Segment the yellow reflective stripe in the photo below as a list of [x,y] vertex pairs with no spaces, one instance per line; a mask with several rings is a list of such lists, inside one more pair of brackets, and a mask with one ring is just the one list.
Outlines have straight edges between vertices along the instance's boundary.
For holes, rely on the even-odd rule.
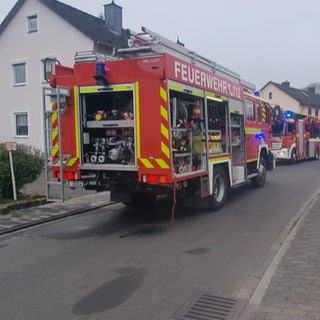
[[148,159],[142,158],[140,160],[146,168],[154,168],[154,167]]
[[162,124],[161,125],[161,132],[163,136],[167,139],[169,139],[169,132],[167,128]]
[[204,95],[203,91],[201,90],[194,90],[193,88],[180,86],[176,84],[170,83],[169,85],[169,89],[170,89],[181,92],[186,92],[186,91],[191,94],[199,97],[203,97]]
[[172,84],[169,84],[169,89],[172,89],[173,90],[182,92],[184,89],[182,86],[179,86],[175,84],[170,83]]
[[261,113],[262,122],[266,122],[266,109],[267,108],[263,107],[262,106]]
[[159,166],[163,169],[169,169],[169,165],[162,159],[155,159],[155,160]]
[[[124,84],[120,85],[112,85],[107,87],[113,90],[110,91],[128,91],[133,89],[133,85],[131,84]],[[101,87],[97,86],[86,86],[84,87],[80,87],[80,93],[95,93],[99,91]]]
[[227,161],[230,160],[230,157],[221,157],[217,158],[210,158],[209,161],[210,163],[217,162]]
[[52,115],[52,123],[56,121],[57,119],[57,112],[53,112]]
[[[52,126],[52,131],[51,136],[52,144],[55,139],[56,141],[56,139],[58,135],[58,127],[57,129],[58,124],[57,121],[58,117],[58,113],[53,111],[51,120]],[[52,147],[51,152],[51,156],[54,157],[59,153],[59,142],[58,139]]]
[[167,101],[167,94],[166,90],[161,87],[160,88],[160,94],[161,98],[165,101]]
[[110,87],[112,87],[114,91],[126,91],[131,90],[133,89],[133,85],[131,84],[128,84],[124,85],[115,85]]
[[170,158],[170,152],[168,147],[165,143],[161,142],[161,149],[163,153],[164,153],[167,158]]
[[250,128],[246,127],[245,129],[245,133],[248,134],[256,134],[261,133],[261,129],[259,128]]
[[58,154],[59,150],[59,144],[57,144],[52,148],[51,153],[53,158],[54,157]]
[[254,162],[258,160],[258,158],[252,158],[254,159],[249,159],[246,161],[247,163],[250,162]]
[[161,107],[160,112],[162,117],[167,121],[168,121],[168,113],[166,109],[161,105]]
[[66,166],[73,166],[78,159],[77,157],[72,157],[74,158],[70,158],[67,163]]
[[141,156],[141,147],[140,128],[140,105],[139,100],[140,102],[139,95],[139,84],[137,81],[135,84],[135,106],[136,108],[135,113],[136,131],[136,140],[137,157],[140,158]]
[[58,135],[58,131],[59,130],[55,129],[53,130],[52,131],[52,140],[54,140]]
[[98,92],[98,87],[80,87],[80,93],[93,93]]
[[75,134],[76,142],[75,140],[76,146],[76,157],[80,157],[80,147],[79,128],[79,105],[77,88],[78,87],[74,86],[74,108]]
[[214,93],[210,92],[207,91],[206,93],[206,97],[210,100],[219,101],[217,102],[227,101],[228,99],[227,97],[218,95]]

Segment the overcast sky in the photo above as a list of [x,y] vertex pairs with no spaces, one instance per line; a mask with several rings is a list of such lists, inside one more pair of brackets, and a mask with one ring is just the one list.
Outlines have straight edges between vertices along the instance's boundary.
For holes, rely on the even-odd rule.
[[[253,83],[260,88],[269,81],[274,81],[280,83],[287,80],[293,87],[300,88],[305,87],[314,82],[320,82],[320,43],[319,39],[320,21],[320,0],[259,0],[196,0],[163,0],[159,1],[145,0],[115,0],[123,9],[123,27],[138,31],[144,26],[175,42],[178,38],[190,49],[240,74],[242,78]],[[111,0],[60,0],[63,2],[96,16],[103,12],[103,5],[111,2]],[[4,19],[17,0],[0,0],[0,22]]]

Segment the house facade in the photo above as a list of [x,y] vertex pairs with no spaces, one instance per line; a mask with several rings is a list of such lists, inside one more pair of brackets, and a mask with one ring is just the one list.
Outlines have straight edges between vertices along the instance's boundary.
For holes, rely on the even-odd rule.
[[269,81],[265,86],[261,88],[260,92],[260,96],[264,99],[268,101],[272,106],[279,105],[285,110],[289,110],[298,113],[315,116],[320,120],[320,95],[316,93],[315,88],[311,87],[305,90],[301,89],[294,88],[290,86],[290,82],[286,81],[281,83],[281,84]]
[[[73,66],[75,53],[83,51],[93,51],[97,53],[110,55],[115,48],[126,47],[129,31],[122,29],[122,8],[116,5],[113,1],[105,6],[105,15],[108,19],[107,21],[101,18],[95,17],[56,0],[18,0],[15,5],[0,25],[0,47],[1,55],[0,68],[1,72],[0,83],[0,90],[2,98],[0,102],[0,143],[10,141],[33,146],[40,149],[44,149],[42,86],[46,85],[44,70],[45,58],[57,59],[66,65]],[[118,18],[112,20],[112,13]]]

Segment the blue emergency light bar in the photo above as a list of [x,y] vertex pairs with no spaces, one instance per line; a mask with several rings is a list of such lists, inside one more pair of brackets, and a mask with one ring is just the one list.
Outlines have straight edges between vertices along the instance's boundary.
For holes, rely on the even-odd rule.
[[292,119],[294,116],[293,112],[289,111],[286,111],[285,113],[285,117],[288,119]]
[[101,75],[105,75],[106,73],[106,68],[104,62],[100,61],[97,61],[96,64],[96,75],[101,76]]
[[96,64],[96,73],[94,76],[94,77],[96,80],[96,84],[99,85],[107,85],[108,83],[107,79],[106,78],[106,74],[109,70],[109,69],[105,64],[103,61],[97,61]]
[[255,136],[255,138],[261,140],[265,139],[265,135],[262,133],[257,133]]

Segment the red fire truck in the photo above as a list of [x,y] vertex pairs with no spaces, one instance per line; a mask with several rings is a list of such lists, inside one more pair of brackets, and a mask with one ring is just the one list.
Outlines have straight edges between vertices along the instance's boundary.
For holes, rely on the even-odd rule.
[[293,111],[283,111],[280,106],[275,106],[273,111],[272,142],[272,152],[275,154],[277,161],[286,161],[295,164],[298,160],[313,159],[319,159],[320,151],[320,122],[317,117],[304,115],[292,112]]
[[266,171],[274,168],[274,158],[267,143],[271,130],[272,113],[271,107],[249,92],[250,86],[242,80],[239,75],[195,53],[144,28],[141,33],[133,34],[129,48],[119,49],[116,58],[101,59],[89,53],[76,53],[73,69],[57,64],[54,73],[50,78],[50,87],[44,87],[44,111],[47,163],[47,196],[55,183],[62,186],[61,196],[63,197],[63,186],[100,190],[111,190],[111,199],[132,205],[152,203],[158,194],[172,194],[174,206],[178,198],[204,203],[214,210],[221,208],[225,203],[228,190],[251,180],[253,186],[260,187],[265,183]]

